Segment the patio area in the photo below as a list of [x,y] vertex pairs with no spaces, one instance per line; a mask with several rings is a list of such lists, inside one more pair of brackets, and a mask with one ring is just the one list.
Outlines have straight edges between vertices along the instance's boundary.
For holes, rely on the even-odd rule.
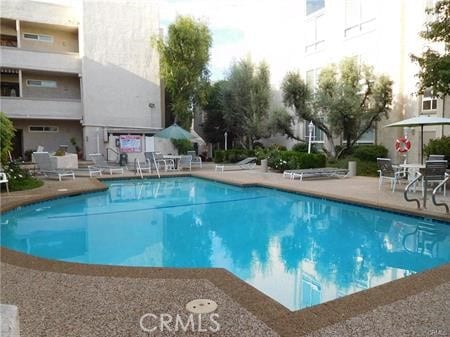
[[[442,336],[448,335],[448,294],[450,290],[450,264],[300,311],[292,312],[223,269],[136,268],[86,265],[44,260],[1,248],[1,303],[18,305],[19,309],[21,336],[51,335],[56,336],[156,336],[175,335],[172,331],[145,333],[140,329],[139,320],[144,313],[167,313],[186,317],[185,304],[194,298],[210,298],[218,303],[220,330],[211,336]],[[364,177],[295,181],[284,179],[280,173],[266,173],[259,170],[214,172],[214,165],[206,165],[203,169],[180,172],[163,173],[163,175],[189,175],[242,185],[259,185],[318,196],[442,219],[450,219],[443,209],[429,205],[428,209],[416,210],[415,204],[404,201],[401,187],[393,194],[387,184],[379,191],[377,178]],[[103,190],[105,186],[95,178],[78,177],[74,180],[57,181],[46,178],[44,186],[33,190],[2,195],[1,211],[24,204],[61,196],[75,195],[83,192]],[[125,176],[117,175],[103,177],[107,179],[135,178],[135,172],[126,172]],[[182,334],[189,336],[208,335],[205,333],[190,332]]]

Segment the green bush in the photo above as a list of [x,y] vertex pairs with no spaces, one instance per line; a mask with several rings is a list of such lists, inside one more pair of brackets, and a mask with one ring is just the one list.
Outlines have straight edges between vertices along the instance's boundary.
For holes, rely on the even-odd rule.
[[180,155],[188,154],[187,153],[187,151],[190,151],[194,149],[193,146],[192,142],[186,139],[171,139],[172,144],[174,145]]
[[230,163],[235,163],[240,161],[248,157],[255,157],[257,152],[257,150],[238,149],[232,149],[225,151],[219,150],[215,151],[214,156],[214,161],[217,163],[227,162]]
[[329,162],[328,165],[331,167],[335,167],[347,169],[348,167],[348,162],[351,161],[356,161],[357,165],[357,175],[360,176],[378,176],[378,171],[377,173],[378,168],[377,163],[372,161],[366,161],[356,158],[357,157],[348,156],[348,157],[334,161]]
[[11,191],[26,190],[39,187],[43,185],[42,181],[31,176],[28,171],[21,168],[17,162],[11,161],[6,164],[3,168],[8,178],[8,184]]
[[[292,147],[292,151],[300,152],[303,153],[307,153],[308,151],[308,144],[306,143],[297,143]],[[311,153],[317,153],[317,149],[315,145],[316,144],[311,144]]]
[[224,162],[224,153],[225,151],[220,150],[216,150],[214,153],[214,154],[213,158],[215,163],[220,163]]
[[445,136],[440,139],[434,139],[429,142],[424,149],[424,153],[428,156],[432,154],[439,155],[444,155],[446,160],[450,163],[450,137],[446,136]]
[[379,158],[386,158],[388,154],[388,149],[381,145],[361,145],[354,148],[353,155],[354,157],[359,159],[363,161],[376,162],[378,157]]
[[321,154],[312,153],[310,154],[293,151],[272,151],[268,157],[268,166],[276,170],[281,170],[279,171],[294,169],[298,169],[317,168],[326,166],[326,159],[325,155]]
[[3,112],[0,112],[0,158],[2,163],[6,162],[8,157],[8,153],[12,148],[12,141],[14,137],[15,128],[13,127],[13,123],[6,116]]

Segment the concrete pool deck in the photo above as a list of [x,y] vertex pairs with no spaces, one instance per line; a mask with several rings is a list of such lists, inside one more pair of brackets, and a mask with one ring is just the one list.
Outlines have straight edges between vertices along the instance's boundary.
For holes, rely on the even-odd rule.
[[[55,336],[169,336],[175,332],[143,333],[139,327],[139,318],[146,313],[165,313],[185,315],[184,304],[195,298],[210,298],[219,304],[218,312],[221,330],[215,333],[193,332],[180,335],[197,336],[376,336],[446,336],[449,332],[448,326],[450,282],[450,264],[414,275],[307,309],[294,312],[290,311],[223,269],[128,268],[67,263],[36,258],[1,248],[1,303],[18,305],[22,336],[50,335]],[[357,177],[345,179],[312,180],[302,182],[283,179],[280,174],[264,173],[258,170],[215,173],[210,167],[203,170],[193,170],[192,175],[237,184],[266,186],[354,202],[443,219],[450,219],[441,209],[415,210],[414,205],[404,202],[400,192],[391,193],[386,186],[379,192],[376,178]],[[60,196],[105,189],[104,185],[96,179],[78,178],[61,182],[47,180],[44,186],[31,191],[2,194],[1,211],[29,203]]]

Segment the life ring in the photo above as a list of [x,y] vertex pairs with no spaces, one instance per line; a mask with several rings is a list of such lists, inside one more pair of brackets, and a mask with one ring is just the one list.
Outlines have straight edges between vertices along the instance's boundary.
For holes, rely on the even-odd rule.
[[404,153],[409,151],[411,147],[411,143],[408,139],[404,137],[401,137],[396,140],[395,147],[396,151],[401,152],[399,153]]

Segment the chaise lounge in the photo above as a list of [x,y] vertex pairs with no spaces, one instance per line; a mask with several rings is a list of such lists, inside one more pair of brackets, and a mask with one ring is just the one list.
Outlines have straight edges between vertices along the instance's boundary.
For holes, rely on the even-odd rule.
[[348,177],[349,171],[346,169],[334,168],[328,167],[326,168],[315,168],[307,169],[291,170],[287,170],[283,172],[283,177],[288,178],[292,180],[299,178],[302,182],[304,178],[309,178],[307,177],[316,178],[329,177],[327,178],[336,177]]
[[232,170],[249,170],[255,168],[257,158],[255,157],[247,157],[241,161],[236,163],[232,165],[216,165],[215,170],[216,171],[222,170],[220,171],[224,173],[225,168]]

